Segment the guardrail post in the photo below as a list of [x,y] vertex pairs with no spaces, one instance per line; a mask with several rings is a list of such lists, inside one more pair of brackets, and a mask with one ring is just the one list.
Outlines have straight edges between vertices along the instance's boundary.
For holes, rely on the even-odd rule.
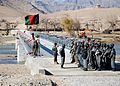
[[26,55],[25,50],[21,42],[19,41],[21,40],[17,40],[17,45],[18,43],[17,48],[17,62],[20,63],[24,63],[26,59]]

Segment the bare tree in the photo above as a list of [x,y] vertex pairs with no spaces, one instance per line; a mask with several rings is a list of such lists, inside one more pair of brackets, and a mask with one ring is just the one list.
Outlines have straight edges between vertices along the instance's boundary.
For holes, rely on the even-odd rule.
[[81,26],[80,21],[76,19],[75,21],[74,19],[73,26],[74,30],[78,31],[77,32],[77,36],[79,37],[79,33]]
[[46,32],[47,31],[49,22],[49,19],[45,18],[44,18],[40,21],[44,24],[44,28]]
[[63,26],[64,30],[65,31],[71,36],[75,36],[75,34],[73,30],[73,20],[71,18],[67,17],[66,17],[62,19],[61,24]]
[[108,29],[114,31],[116,29],[117,21],[117,17],[116,16],[112,16],[106,21],[110,24],[109,25]]
[[7,21],[6,24],[6,35],[10,34],[9,33],[10,27],[10,25]]

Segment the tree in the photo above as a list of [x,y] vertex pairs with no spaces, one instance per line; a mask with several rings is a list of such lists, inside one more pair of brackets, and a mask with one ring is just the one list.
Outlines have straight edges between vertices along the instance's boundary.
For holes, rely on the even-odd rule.
[[6,35],[9,35],[10,24],[7,22],[6,23]]
[[61,21],[61,25],[62,25],[65,32],[66,32],[71,36],[75,36],[73,29],[72,31],[73,25],[73,20],[71,18],[67,17],[63,18]]
[[112,31],[111,32],[115,30],[116,29],[117,21],[117,17],[115,16],[110,16],[107,20],[106,24],[107,22],[109,26],[108,25],[108,30]]
[[45,32],[48,28],[49,20],[50,19],[44,18],[41,20],[41,24],[42,22],[45,26],[44,29],[45,27]]
[[49,23],[53,28],[55,32],[56,26],[56,25],[55,21],[51,20],[50,19]]
[[79,31],[81,27],[80,22],[80,21],[76,19],[75,21],[74,19],[73,26],[74,30],[78,31],[77,32],[77,36],[79,37]]

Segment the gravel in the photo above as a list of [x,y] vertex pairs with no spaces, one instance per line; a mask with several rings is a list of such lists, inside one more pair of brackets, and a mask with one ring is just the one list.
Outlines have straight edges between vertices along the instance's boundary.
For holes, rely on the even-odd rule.
[[[120,86],[120,76],[98,76],[100,77],[96,76],[70,76],[72,77],[68,76],[70,77],[60,77],[67,81],[66,86],[116,86]],[[64,84],[60,86],[65,86]]]
[[0,86],[52,86],[53,84],[53,82],[51,80],[41,76],[40,75],[36,76],[24,75],[26,76],[21,75],[17,75],[11,76],[10,75],[6,76],[2,75],[4,76],[1,76],[0,81]]

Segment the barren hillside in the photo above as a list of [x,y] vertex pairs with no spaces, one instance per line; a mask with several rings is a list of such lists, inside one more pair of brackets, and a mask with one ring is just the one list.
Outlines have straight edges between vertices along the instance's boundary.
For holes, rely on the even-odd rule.
[[0,0],[0,6],[1,4],[0,9],[0,16],[5,16],[3,15],[7,16],[11,16],[16,15],[16,17],[19,13],[19,17],[22,13],[22,15],[25,14],[34,14],[39,13],[43,13],[45,12],[41,10],[36,8],[36,7],[26,0]]
[[[69,17],[73,19],[73,20],[77,20],[75,19],[79,20],[83,28],[86,28],[86,26],[84,25],[89,24],[89,26],[92,30],[93,28],[97,30],[104,31],[106,29],[111,28],[112,30],[110,23],[111,22],[113,22],[119,19],[120,17],[120,8],[86,8],[84,9],[76,10],[72,11],[74,10],[67,11],[63,11],[50,14],[46,15],[45,18],[59,20],[63,19],[65,17]],[[114,22],[116,23],[116,28],[119,29],[120,29],[120,22],[116,22],[118,23]]]
[[74,10],[67,11],[63,11],[54,13],[48,15],[48,17],[55,18],[55,17],[57,18],[66,17],[64,16],[69,16],[75,18],[81,19],[81,18],[85,19],[84,18],[88,19],[89,18],[107,18],[111,16],[120,16],[120,8],[87,8],[83,9],[77,10],[72,11]]
[[95,7],[97,5],[101,5],[102,7],[113,8],[120,8],[120,0],[27,0],[29,1],[33,3],[33,4],[39,8],[40,8],[46,11],[46,12],[50,12],[49,13],[62,11],[65,10],[63,11],[68,10],[75,10],[84,8]]
[[20,12],[18,11],[9,7],[1,6],[0,7],[0,17],[16,17],[24,15],[26,13]]
[[44,11],[41,10],[37,8],[29,2],[27,1],[29,0],[0,0],[0,22],[3,18],[4,19],[11,22],[11,21],[14,22],[19,22],[23,23],[24,22],[24,18],[25,16],[30,14],[30,15],[39,13],[40,14],[44,14]]

